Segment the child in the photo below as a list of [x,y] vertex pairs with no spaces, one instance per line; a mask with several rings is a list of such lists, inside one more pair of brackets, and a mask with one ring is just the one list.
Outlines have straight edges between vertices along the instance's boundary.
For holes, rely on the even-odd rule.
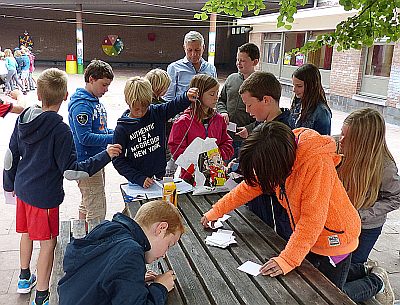
[[70,180],[91,176],[111,161],[112,157],[117,156],[120,152],[120,145],[116,144],[109,147],[104,151],[84,162],[78,163],[76,158],[75,148],[69,126],[63,122],[63,118],[57,113],[63,101],[67,100],[67,77],[65,72],[54,68],[43,71],[38,80],[37,98],[42,102],[42,108],[35,106],[27,108],[18,118],[4,162],[4,179],[3,186],[5,191],[15,192],[17,199],[16,231],[22,233],[20,245],[20,256],[21,272],[19,277],[17,293],[28,293],[36,283],[36,276],[30,272],[30,263],[33,245],[33,240],[40,240],[40,251],[37,266],[37,290],[35,299],[31,305],[49,304],[49,281],[52,268],[56,238],[58,234],[59,212],[58,206],[62,203],[64,197],[63,184],[63,176]]
[[[221,156],[224,161],[229,160],[233,155],[232,139],[227,133],[227,125],[222,116],[218,113],[214,109],[218,99],[219,86],[218,81],[214,78],[205,74],[198,74],[192,78],[190,86],[199,88],[199,100],[182,114],[178,120],[174,122],[169,139],[168,144],[174,160],[176,160],[185,150],[195,138],[199,137],[203,139],[207,137],[217,139],[216,143],[219,149]],[[193,182],[193,178],[191,174],[182,169],[181,177],[189,182]]]
[[[256,126],[262,122],[276,121],[289,125],[290,110],[279,107],[279,102],[281,95],[281,87],[280,83],[272,73],[257,71],[251,74],[243,83],[239,89],[239,93],[243,101],[247,113],[252,117],[256,119]],[[287,214],[285,210],[279,203],[275,195],[263,194],[247,203],[250,210],[259,217],[271,227],[274,228],[279,235],[286,240],[288,240],[292,232]],[[230,164],[237,168],[239,164],[235,160]]]
[[152,104],[159,104],[167,102],[161,98],[163,97],[168,89],[168,88],[171,83],[171,80],[167,72],[161,69],[156,69],[149,71],[145,76],[145,78],[148,79],[152,87],[153,96],[152,100]]
[[360,215],[362,228],[357,249],[352,254],[352,264],[349,274],[348,282],[345,287],[346,293],[356,302],[364,301],[373,296],[382,304],[394,304],[394,295],[390,285],[387,273],[383,268],[375,266],[365,269],[362,263],[366,263],[369,255],[381,232],[388,213],[400,207],[400,180],[395,162],[386,144],[385,137],[385,121],[381,114],[376,110],[369,108],[353,111],[344,121],[338,149],[344,156],[343,160],[338,169],[338,174],[352,203]]
[[83,239],[73,240],[67,247],[64,259],[65,276],[60,280],[58,289],[60,305],[66,305],[85,304],[89,305],[106,304],[150,304],[165,305],[167,300],[167,293],[174,288],[174,272],[171,270],[159,276],[152,272],[146,272],[146,265],[165,255],[168,249],[177,243],[184,231],[183,220],[178,210],[172,205],[163,201],[158,200],[146,203],[139,208],[134,220],[120,213],[114,215],[113,220],[104,222],[93,230]]
[[[7,102],[3,100],[0,97],[0,117],[4,118],[8,113],[14,113],[18,114],[22,112],[24,109],[22,106],[11,102]],[[20,91],[16,90],[10,92],[10,96],[15,100],[19,102],[21,101],[21,96]]]
[[[240,154],[240,167],[245,180],[216,203],[211,210],[204,215],[201,221],[205,227],[208,221],[214,221],[226,213],[256,197],[263,193],[270,194],[276,194],[280,203],[287,210],[293,232],[285,248],[279,255],[268,260],[260,269],[261,274],[274,277],[278,275],[286,274],[298,266],[306,258],[341,290],[344,286],[350,264],[351,253],[357,247],[360,230],[360,220],[357,212],[348,198],[346,192],[337,175],[335,167],[341,158],[336,154],[336,145],[332,138],[320,135],[312,130],[303,128],[292,130],[287,126],[279,122],[272,121],[258,126],[245,141]],[[331,260],[335,263],[336,267],[331,264]]]
[[236,64],[238,71],[229,75],[224,84],[216,107],[218,112],[223,116],[226,123],[232,122],[238,124],[237,133],[229,131],[228,134],[233,138],[234,154],[234,158],[238,157],[239,150],[244,140],[255,126],[255,120],[247,112],[239,94],[239,89],[244,80],[246,80],[255,70],[260,58],[260,52],[258,46],[253,43],[246,43],[238,48],[236,59]]
[[152,98],[152,88],[150,83],[147,79],[140,77],[133,77],[127,80],[124,91],[125,96],[125,100],[129,107],[118,121],[114,134],[114,142],[121,144],[124,153],[119,157],[113,160],[113,164],[117,171],[129,181],[145,188],[150,187],[154,182],[154,177],[162,179],[165,174],[166,162],[166,149],[165,145],[166,121],[181,112],[189,106],[191,101],[195,101],[197,96],[198,88],[191,88],[181,96],[170,102],[156,105],[151,104]]
[[331,120],[332,114],[327,102],[321,81],[321,76],[318,68],[312,64],[306,64],[296,69],[292,76],[293,90],[295,94],[291,108],[291,119],[290,124],[291,128],[295,128],[304,127],[314,129],[322,135],[330,135],[331,131]]
[[[87,67],[84,72],[85,88],[78,88],[75,93],[71,96],[68,107],[69,115],[69,122],[72,132],[77,152],[78,161],[83,161],[95,155],[105,149],[113,140],[113,130],[107,127],[107,114],[104,105],[100,102],[99,98],[105,94],[114,77],[111,66],[106,62],[99,60],[93,60]],[[105,180],[105,171],[102,169],[90,178],[84,179],[78,181],[78,186],[82,195],[82,199],[79,208],[79,219],[86,219],[87,223],[93,226],[105,219],[106,211]]]

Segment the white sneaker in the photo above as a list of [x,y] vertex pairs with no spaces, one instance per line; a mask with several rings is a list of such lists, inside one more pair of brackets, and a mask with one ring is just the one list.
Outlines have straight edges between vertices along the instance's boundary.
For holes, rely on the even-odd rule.
[[376,294],[375,299],[383,305],[393,305],[395,300],[395,298],[394,293],[390,284],[390,283],[387,271],[381,267],[373,267],[371,271],[371,274],[375,274],[377,276],[383,281],[384,285],[384,291],[380,293]]

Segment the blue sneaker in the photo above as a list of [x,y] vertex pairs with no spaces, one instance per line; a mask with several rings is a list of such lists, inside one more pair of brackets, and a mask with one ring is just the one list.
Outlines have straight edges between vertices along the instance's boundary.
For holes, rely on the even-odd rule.
[[31,289],[36,285],[36,276],[33,274],[32,273],[29,280],[25,279],[20,279],[18,280],[18,284],[17,293],[25,294],[30,293]]
[[[49,305],[49,293],[43,302],[42,305]],[[37,304],[34,299],[31,304],[32,305],[37,305]]]

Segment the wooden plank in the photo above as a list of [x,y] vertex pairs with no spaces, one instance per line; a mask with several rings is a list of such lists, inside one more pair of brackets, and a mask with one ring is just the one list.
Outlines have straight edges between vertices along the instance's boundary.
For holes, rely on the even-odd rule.
[[[210,231],[207,232],[200,223],[200,213],[190,201],[187,197],[180,197],[179,205],[185,217],[190,223],[191,229],[204,249],[215,263],[220,273],[214,276],[221,276],[233,292],[241,304],[271,304],[268,300],[267,296],[262,294],[256,285],[252,280],[253,277],[237,270],[237,267],[245,261],[236,261],[228,249],[222,249],[214,247],[209,247],[204,243],[205,237],[209,235]],[[238,239],[239,249],[242,241]],[[196,197],[197,200],[205,199],[202,197]]]
[[72,222],[72,237],[75,239],[80,239],[85,237],[86,235],[85,221],[82,219],[74,219]]
[[[311,286],[316,290],[325,301],[332,305],[345,304],[355,304],[347,295],[342,292],[321,273],[312,266],[306,259],[295,271]],[[236,210],[240,216],[273,248],[277,249],[279,251],[284,248],[284,241],[276,236],[271,239],[271,229],[260,219],[256,215],[249,211],[246,207],[243,206]]]
[[[180,292],[181,290],[178,282],[175,279],[175,288],[171,291],[168,294],[168,298],[167,305],[183,305],[185,304],[181,296]],[[159,261],[161,264],[161,269],[157,267],[156,272],[160,274],[166,272],[170,269],[164,259],[160,259]]]
[[[50,283],[50,298],[49,303],[52,305],[58,305],[59,302],[57,290],[58,281],[64,276],[63,265],[63,260],[67,244],[70,242],[71,227],[71,223],[68,219],[68,221],[61,221],[60,226],[59,235],[57,238],[57,244],[55,249],[55,253],[52,273]],[[32,293],[33,297],[36,294]]]
[[[322,297],[317,294],[312,287],[307,284],[297,273],[291,273],[283,277],[278,277],[274,278],[261,276],[256,278],[265,292],[272,298],[274,302],[279,303],[285,302],[288,299],[290,304],[327,304]],[[258,257],[258,263],[264,263],[269,258],[277,255],[278,252],[270,247],[243,219],[234,213],[229,213],[232,217],[228,220],[226,225],[236,233],[237,237],[244,241],[244,245],[240,245],[239,249],[232,248],[236,255],[243,256],[241,249],[247,247],[245,248],[251,249],[252,257]],[[202,212],[205,212],[209,209],[210,205],[205,203],[193,196],[196,204],[201,205]],[[214,203],[215,198],[211,196],[205,196]],[[275,237],[276,233],[268,227],[272,236]],[[250,258],[243,257],[242,260],[247,260]],[[284,291],[286,295],[283,295],[282,291]]]

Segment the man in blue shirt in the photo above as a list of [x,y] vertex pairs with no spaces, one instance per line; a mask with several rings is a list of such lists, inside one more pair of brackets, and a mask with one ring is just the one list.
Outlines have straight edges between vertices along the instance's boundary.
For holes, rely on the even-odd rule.
[[171,101],[177,96],[179,96],[189,89],[189,84],[192,78],[197,74],[207,74],[217,79],[216,67],[202,58],[205,49],[204,38],[199,32],[191,31],[184,36],[184,45],[185,57],[172,63],[167,67],[167,71],[171,79],[171,83],[164,98],[167,101]]

